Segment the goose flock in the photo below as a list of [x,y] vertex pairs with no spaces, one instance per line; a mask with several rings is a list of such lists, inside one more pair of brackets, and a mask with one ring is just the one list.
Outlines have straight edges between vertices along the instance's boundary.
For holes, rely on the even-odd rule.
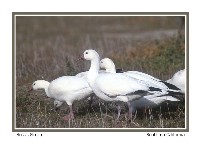
[[[34,90],[43,89],[47,96],[54,99],[54,106],[57,108],[61,106],[65,101],[68,105],[70,110],[69,114],[63,117],[64,120],[74,119],[74,114],[72,106],[73,102],[77,100],[81,100],[85,98],[91,97],[92,93],[93,93],[102,100],[115,103],[118,110],[118,113],[116,119],[118,120],[120,116],[121,108],[120,104],[123,102],[128,105],[128,119],[131,120],[132,118],[132,113],[136,111],[136,109],[141,108],[159,106],[162,102],[169,101],[179,101],[178,95],[185,95],[185,69],[178,72],[170,79],[166,81],[163,81],[150,75],[137,71],[121,71],[120,73],[116,72],[115,64],[111,59],[107,58],[100,60],[100,55],[94,50],[90,49],[83,52],[83,58],[88,61],[90,61],[91,65],[88,71],[82,72],[74,76],[63,76],[56,79],[50,82],[43,80],[38,80],[33,83],[29,91]],[[100,68],[106,69],[101,71]]]

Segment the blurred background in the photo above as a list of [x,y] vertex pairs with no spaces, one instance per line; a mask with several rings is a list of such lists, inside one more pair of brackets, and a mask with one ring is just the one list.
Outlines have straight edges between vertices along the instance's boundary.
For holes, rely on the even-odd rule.
[[[88,70],[90,65],[89,61],[77,61],[86,49],[94,49],[100,54],[101,58],[109,57],[113,60],[117,68],[121,68],[124,70],[134,70],[141,71],[154,76],[163,80],[169,79],[177,71],[185,68],[185,16],[16,16],[16,85],[17,111],[20,113],[26,113],[30,112],[31,108],[39,105],[37,100],[34,106],[30,103],[34,100],[31,100],[25,96],[27,94],[26,90],[35,80],[42,79],[50,81],[58,77],[66,75],[74,75],[80,72]],[[27,118],[26,114],[22,118],[22,114],[18,114],[17,119],[19,123],[18,127],[23,126],[21,119]],[[180,124],[181,128],[185,124]],[[181,123],[185,122],[183,117],[183,119]],[[26,107],[30,106],[30,110]]]

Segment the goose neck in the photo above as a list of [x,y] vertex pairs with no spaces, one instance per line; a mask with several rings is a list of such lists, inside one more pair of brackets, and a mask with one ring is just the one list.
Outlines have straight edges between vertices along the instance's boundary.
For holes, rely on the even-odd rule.
[[91,66],[89,70],[87,78],[88,78],[88,82],[91,87],[93,87],[96,77],[97,78],[100,67],[98,66],[100,66],[99,62],[101,61],[97,58],[91,61]]
[[100,60],[97,58],[91,61],[91,66],[89,70],[89,72],[96,73],[98,74],[100,67],[100,62],[99,64]]
[[43,87],[42,88],[44,89],[47,96],[50,97],[49,95],[48,88],[50,83],[47,81],[43,81]]

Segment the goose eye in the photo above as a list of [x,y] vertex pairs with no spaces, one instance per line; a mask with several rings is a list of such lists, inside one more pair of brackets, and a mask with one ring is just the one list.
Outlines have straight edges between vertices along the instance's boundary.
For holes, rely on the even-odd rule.
[[35,85],[35,84],[36,83],[32,84]]
[[88,52],[84,53],[87,54],[88,54]]

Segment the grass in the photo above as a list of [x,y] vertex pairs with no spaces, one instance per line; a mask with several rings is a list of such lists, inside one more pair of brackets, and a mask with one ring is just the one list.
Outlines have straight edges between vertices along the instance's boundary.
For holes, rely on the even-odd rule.
[[[164,103],[160,106],[154,109],[138,110],[136,114],[133,122],[127,122],[126,118],[127,107],[124,105],[120,120],[116,123],[114,119],[116,115],[116,108],[114,103],[106,103],[96,97],[91,110],[88,109],[88,104],[86,100],[78,101],[74,102],[75,114],[75,119],[67,122],[61,119],[68,111],[67,104],[63,105],[59,111],[53,111],[53,100],[46,97],[43,91],[36,91],[31,93],[27,92],[29,87],[35,80],[42,79],[50,81],[58,77],[65,75],[74,75],[79,72],[88,70],[90,63],[85,61],[81,62],[77,60],[84,51],[91,48],[97,50],[102,58],[108,57],[114,60],[117,68],[122,68],[125,70],[136,70],[144,72],[164,80],[168,79],[177,71],[184,68],[185,62],[185,34],[179,29],[180,21],[180,17],[153,17],[148,17],[17,17],[16,25],[17,27],[16,32],[16,127],[19,128],[185,128],[185,111],[184,102],[170,103]],[[173,30],[173,34],[162,36],[161,32],[165,31]],[[159,31],[156,35],[153,31]]]
[[24,128],[84,128],[184,128],[184,119],[185,115],[183,103],[178,103],[174,104],[170,103],[169,104],[165,103],[157,108],[153,109],[149,109],[139,110],[135,113],[134,118],[135,118],[133,122],[128,122],[126,112],[127,110],[124,106],[120,119],[117,123],[115,122],[116,112],[115,105],[112,103],[105,103],[100,100],[96,98],[95,103],[93,103],[92,110],[89,110],[87,101],[78,101],[74,103],[75,115],[75,119],[67,122],[62,120],[62,117],[68,112],[66,103],[60,110],[56,111],[54,109],[52,100],[41,97],[41,93],[35,95],[35,93],[30,93],[32,94],[23,97],[17,98],[17,112],[16,116],[17,120],[17,127]]

